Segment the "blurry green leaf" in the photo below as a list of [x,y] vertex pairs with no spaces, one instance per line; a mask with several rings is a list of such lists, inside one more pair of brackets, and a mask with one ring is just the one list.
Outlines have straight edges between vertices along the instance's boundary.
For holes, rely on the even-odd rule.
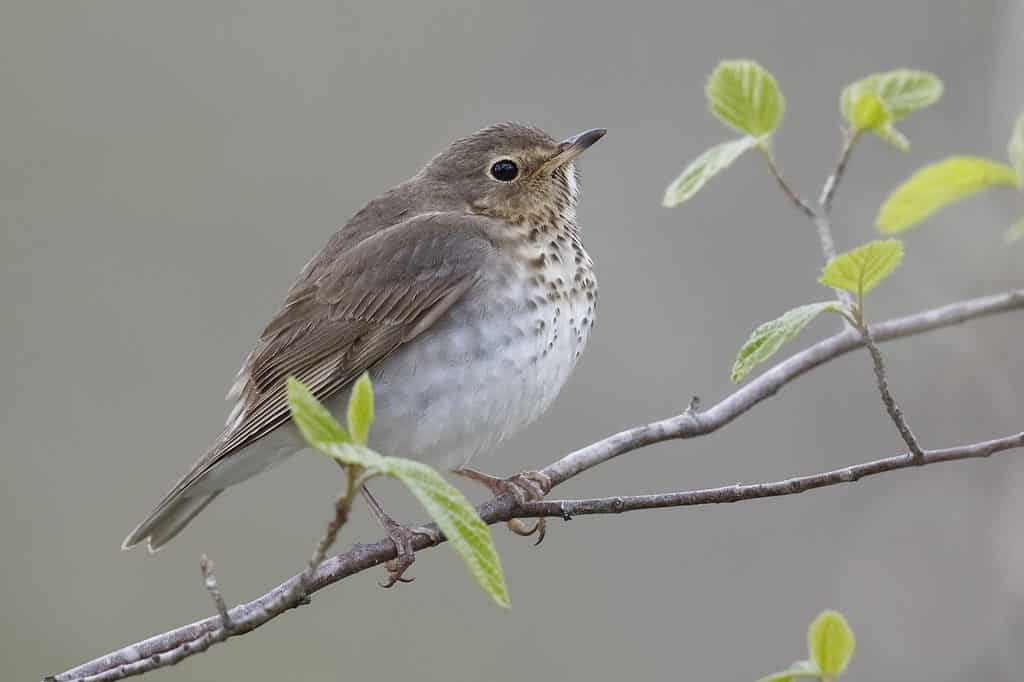
[[707,150],[691,162],[667,189],[662,204],[667,207],[675,207],[692,197],[698,191],[713,177],[736,160],[742,154],[755,146],[758,141],[750,136],[717,145]]
[[775,319],[758,326],[740,350],[732,369],[732,381],[737,384],[744,379],[755,366],[766,360],[778,350],[783,343],[796,337],[808,323],[824,311],[840,312],[840,304],[835,301],[830,301],[805,305],[792,309]]
[[348,428],[352,438],[356,443],[363,444],[367,442],[369,432],[374,416],[374,402],[372,385],[368,373],[364,372],[353,385],[349,399],[347,415]]
[[1008,156],[1013,167],[1017,174],[1017,181],[1018,187],[1024,189],[1024,113],[1018,117],[1008,144]]
[[1019,240],[1024,239],[1024,217],[1021,217],[1019,220],[1006,230],[1004,237],[1007,243],[1011,243]]
[[843,674],[846,669],[853,654],[855,646],[855,637],[846,620],[838,611],[825,610],[813,621],[808,630],[808,649],[810,658],[825,677],[833,679]]
[[352,439],[346,431],[308,389],[303,383],[294,377],[289,377],[287,381],[287,398],[293,421],[299,429],[306,441],[313,447],[319,447],[319,444],[338,443],[350,443]]
[[910,149],[910,142],[905,136],[890,123],[885,123],[871,130],[875,134],[883,140],[901,151],[907,153]]
[[873,241],[842,254],[830,261],[824,268],[819,282],[830,287],[847,291],[855,295],[860,299],[890,275],[901,262],[903,258],[903,245],[898,239]]
[[705,90],[710,111],[722,121],[738,131],[756,138],[774,133],[779,124],[785,111],[785,100],[774,77],[756,62],[748,60],[721,61],[709,77]]
[[386,458],[365,445],[354,443],[311,443],[316,450],[346,465],[354,465],[364,468],[368,476],[386,474]]
[[876,94],[872,92],[862,92],[852,109],[850,122],[855,128],[871,130],[891,122],[892,117],[883,100]]
[[792,682],[795,680],[804,679],[809,677],[820,678],[821,673],[817,666],[813,661],[801,660],[794,663],[785,671],[778,672],[760,679],[758,682]]
[[458,490],[449,484],[431,467],[416,461],[392,457],[386,457],[385,473],[396,478],[405,484],[425,509],[463,560],[470,573],[487,594],[500,606],[508,608],[510,603],[502,567],[489,530],[472,506]]
[[1015,186],[1018,178],[1016,172],[1007,165],[978,157],[956,156],[921,168],[889,195],[880,210],[876,223],[880,231],[891,234],[900,232],[914,226],[948,204],[964,198],[988,186],[999,185]]
[[[840,107],[844,117],[855,128],[870,130],[888,143],[905,152],[910,148],[909,140],[891,124],[914,111],[931,105],[941,97],[944,89],[941,80],[931,73],[904,69],[870,75],[845,87],[840,96]],[[888,114],[888,119],[875,125],[864,125],[864,114],[863,107],[868,106],[864,99],[867,94],[877,96]]]
[[940,99],[943,93],[943,84],[937,76],[928,72],[904,69],[869,75],[845,87],[840,96],[841,109],[844,116],[851,125],[856,125],[853,118],[854,108],[861,96],[867,91],[881,98],[893,121],[898,121],[913,112],[931,105]]

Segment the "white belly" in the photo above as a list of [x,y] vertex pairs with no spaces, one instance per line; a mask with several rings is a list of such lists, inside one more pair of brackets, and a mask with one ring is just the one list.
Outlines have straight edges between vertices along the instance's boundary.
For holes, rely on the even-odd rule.
[[[371,373],[375,391],[376,413],[369,444],[380,453],[417,459],[437,466],[458,467],[489,451],[539,417],[550,406],[569,377],[589,337],[594,312],[593,303],[585,295],[549,302],[539,288],[525,283],[521,291],[480,294],[438,322],[436,326],[390,356]],[[344,414],[349,392],[344,391],[327,403],[334,414]]]

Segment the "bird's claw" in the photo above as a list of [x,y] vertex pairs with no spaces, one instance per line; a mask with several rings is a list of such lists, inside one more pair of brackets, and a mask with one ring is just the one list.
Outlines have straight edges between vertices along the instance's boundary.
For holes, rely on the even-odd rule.
[[[528,502],[542,500],[553,487],[549,477],[538,471],[529,471],[520,473],[504,479],[495,477],[466,467],[462,467],[452,472],[478,482],[489,488],[495,496],[508,493],[514,496],[517,507]],[[538,545],[544,540],[546,533],[546,519],[542,517],[536,520],[533,524],[529,524],[518,518],[509,519],[505,524],[511,532],[521,536],[538,535],[534,545]]]
[[396,522],[392,521],[386,524],[388,536],[396,548],[396,557],[384,564],[387,572],[386,581],[377,583],[381,587],[387,589],[399,583],[411,583],[416,579],[412,577],[405,577],[404,573],[415,563],[415,551],[413,544],[415,537],[421,535],[433,539],[435,535],[430,530],[421,528],[409,528],[401,525]]

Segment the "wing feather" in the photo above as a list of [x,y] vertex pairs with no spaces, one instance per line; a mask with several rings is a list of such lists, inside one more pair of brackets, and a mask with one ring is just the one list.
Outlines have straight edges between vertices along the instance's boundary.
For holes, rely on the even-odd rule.
[[157,509],[167,505],[222,460],[270,433],[289,419],[285,379],[295,375],[322,401],[346,387],[359,376],[431,326],[478,281],[487,259],[495,252],[490,235],[493,228],[486,217],[449,213],[432,213],[418,216],[372,235],[337,256],[332,267],[307,267],[247,358],[228,396],[238,401],[224,431],[212,447],[176,485]]

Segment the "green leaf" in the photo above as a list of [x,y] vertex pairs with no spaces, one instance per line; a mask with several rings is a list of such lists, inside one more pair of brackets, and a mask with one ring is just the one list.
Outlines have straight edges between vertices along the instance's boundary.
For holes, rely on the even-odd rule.
[[795,680],[810,677],[816,677],[820,678],[822,674],[818,667],[813,661],[801,660],[794,663],[786,670],[762,678],[757,682],[792,682]]
[[667,189],[663,199],[663,205],[667,207],[675,207],[692,197],[713,177],[731,164],[745,152],[757,145],[758,140],[749,136],[717,145],[707,150],[691,162]]
[[431,467],[416,461],[386,456],[384,473],[396,478],[405,484],[425,509],[463,560],[470,573],[487,594],[500,606],[509,608],[510,602],[503,572],[490,532],[473,507],[458,490],[449,484]]
[[855,637],[846,620],[838,611],[825,610],[812,622],[808,630],[808,649],[810,658],[825,677],[833,679],[843,674],[847,667],[855,649]]
[[305,439],[311,446],[319,448],[321,444],[339,444],[350,443],[352,439],[346,431],[315,397],[303,383],[294,377],[289,377],[287,381],[287,396],[292,418]]
[[883,140],[904,153],[909,152],[910,148],[910,142],[905,136],[890,123],[886,123],[875,128],[871,131]]
[[386,458],[373,450],[364,445],[355,443],[321,443],[310,443],[320,452],[346,465],[352,465],[362,467],[368,476],[375,476],[387,473]]
[[775,319],[760,325],[755,329],[740,350],[732,369],[732,381],[737,384],[744,379],[755,366],[765,361],[777,351],[783,343],[796,337],[808,323],[824,311],[840,312],[840,305],[835,301],[830,301],[805,305],[792,309]]
[[1024,114],[1021,114],[1017,120],[1010,138],[1008,145],[1008,156],[1013,167],[1017,174],[1017,184],[1019,188],[1024,189]]
[[1019,240],[1024,239],[1024,217],[1021,217],[1019,220],[1006,230],[1004,237],[1007,243],[1011,243]]
[[368,373],[364,372],[354,384],[352,388],[349,400],[347,413],[348,429],[355,443],[366,444],[369,432],[374,416],[374,402],[372,385]]
[[738,131],[756,138],[773,133],[781,121],[785,108],[785,100],[774,77],[756,62],[748,60],[721,61],[709,77],[705,90],[710,111],[722,121]]
[[[840,107],[843,115],[853,128],[869,130],[905,153],[910,148],[909,141],[891,124],[913,112],[931,105],[939,99],[943,92],[942,82],[933,74],[922,71],[901,69],[870,75],[845,87],[840,94]],[[865,117],[864,107],[868,106],[864,98],[869,94],[878,97],[888,115],[887,120],[871,125],[865,125],[873,119]]]
[[921,168],[889,195],[881,207],[876,222],[880,232],[892,234],[901,232],[921,222],[946,205],[967,197],[986,187],[998,185],[1015,186],[1018,179],[1016,172],[1005,164],[978,157],[956,156]]
[[859,97],[852,108],[850,122],[856,128],[860,129],[873,130],[892,121],[892,116],[882,99],[876,94],[872,92],[863,92]]
[[818,282],[834,289],[841,289],[856,295],[860,299],[890,275],[903,260],[903,245],[898,239],[872,241],[836,257],[825,266]]
[[931,105],[941,98],[944,88],[941,80],[932,73],[906,69],[898,69],[888,72],[872,74],[845,87],[840,96],[840,107],[844,116],[851,125],[856,125],[853,116],[855,106],[862,95],[867,91],[880,97],[894,121],[898,121],[913,112]]

